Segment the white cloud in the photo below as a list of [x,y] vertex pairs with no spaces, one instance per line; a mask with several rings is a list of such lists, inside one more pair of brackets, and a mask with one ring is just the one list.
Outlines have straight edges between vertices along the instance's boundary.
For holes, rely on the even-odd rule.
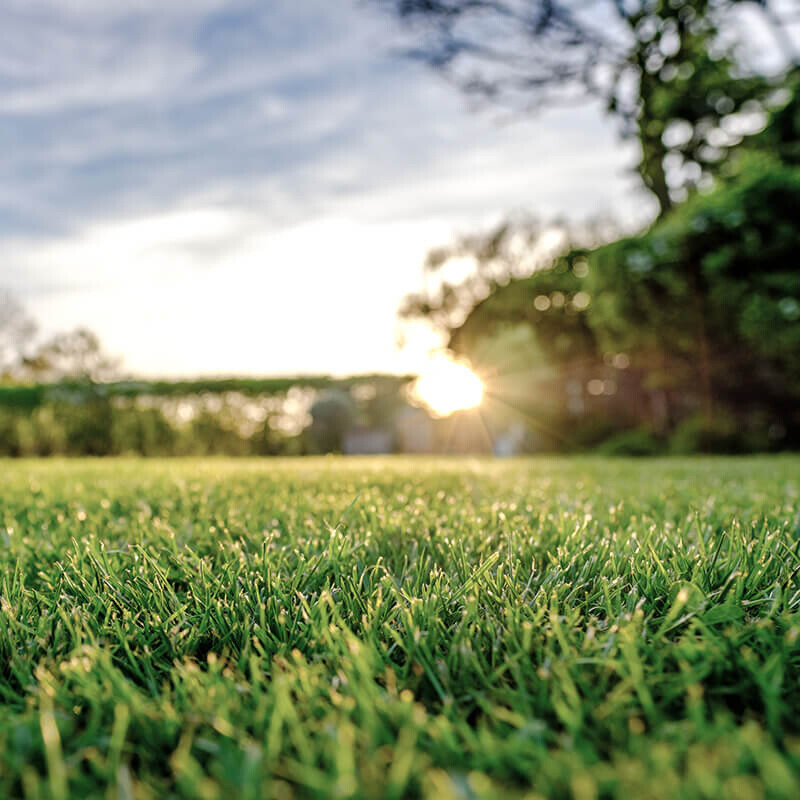
[[[45,332],[86,324],[101,332],[109,350],[125,353],[128,368],[152,374],[325,371],[344,373],[359,370],[402,368],[394,352],[394,312],[398,297],[417,286],[420,262],[430,239],[445,232],[434,223],[362,224],[347,219],[323,218],[269,234],[256,230],[249,215],[206,209],[94,227],[67,241],[57,240],[24,247],[16,254],[37,290],[28,297],[30,309],[45,322]],[[43,280],[54,281],[58,291],[49,291]],[[205,267],[198,270],[198,254]],[[221,238],[227,246],[215,248]]]
[[463,99],[420,67],[389,56],[393,22],[370,15],[354,3],[292,2],[101,2],[12,0],[0,38],[0,144],[15,157],[0,163],[0,283],[12,286],[49,331],[87,323],[134,370],[146,373],[351,371],[407,368],[394,351],[394,313],[401,296],[418,285],[424,252],[458,231],[495,220],[506,212],[528,207],[545,217],[564,215],[581,218],[600,210],[627,216],[641,214],[641,198],[631,199],[632,178],[624,172],[635,153],[622,147],[596,107],[554,112],[538,119],[500,128],[488,114],[467,114]]

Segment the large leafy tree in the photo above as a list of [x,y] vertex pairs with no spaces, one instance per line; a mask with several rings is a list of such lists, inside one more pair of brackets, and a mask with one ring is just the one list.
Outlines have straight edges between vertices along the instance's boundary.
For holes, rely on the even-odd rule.
[[467,93],[526,112],[557,102],[596,97],[618,121],[623,135],[637,137],[642,148],[637,170],[645,186],[654,194],[662,216],[694,186],[708,182],[727,151],[757,127],[762,101],[771,91],[771,82],[747,67],[737,48],[733,19],[740,6],[757,7],[773,31],[776,45],[787,65],[797,61],[794,45],[767,0],[498,0],[374,0],[389,8],[415,32],[415,43],[409,52],[443,73]]
[[[486,344],[513,329],[527,328],[537,343],[539,360],[528,360],[527,369],[534,377],[545,363],[557,369],[562,378],[589,376],[608,363],[621,364],[626,375],[636,375],[644,392],[662,403],[660,424],[666,426],[697,410],[709,427],[720,414],[732,413],[744,425],[781,428],[796,441],[800,427],[796,409],[800,391],[800,277],[795,262],[800,220],[800,167],[781,162],[768,153],[753,151],[744,153],[710,193],[696,195],[646,231],[593,249],[572,248],[529,276],[496,285],[462,317],[435,316],[452,349],[477,361]],[[788,106],[776,118],[786,120]],[[450,295],[459,295],[459,287],[451,287]]]
[[[800,123],[800,97],[795,79],[788,80],[784,93],[785,105],[772,112],[767,128],[727,162],[712,191],[695,195],[642,234],[626,237],[606,236],[606,246],[569,247],[548,266],[533,268],[525,249],[537,241],[537,230],[503,226],[482,236],[465,237],[453,247],[436,251],[428,268],[442,270],[448,258],[470,256],[477,264],[470,278],[460,284],[410,297],[403,310],[407,315],[424,317],[439,327],[454,350],[474,358],[482,344],[513,328],[527,328],[538,345],[538,355],[565,376],[621,356],[626,375],[639,375],[641,388],[659,405],[658,424],[663,428],[698,410],[706,427],[730,412],[738,422],[798,439],[800,423],[795,411],[800,393],[800,285],[795,259],[800,221],[800,162],[797,146]],[[539,360],[530,360],[529,370],[537,371]]]
[[742,410],[761,407],[786,419],[793,415],[800,392],[800,278],[795,261],[800,220],[800,170],[763,155],[752,154],[739,165],[735,173],[706,196],[697,196],[643,235],[623,239],[592,253],[585,287],[590,299],[589,322],[604,349],[633,352],[654,380],[661,380],[659,359],[652,354],[663,354],[683,366],[688,386],[700,397],[706,419],[712,419],[717,402]]

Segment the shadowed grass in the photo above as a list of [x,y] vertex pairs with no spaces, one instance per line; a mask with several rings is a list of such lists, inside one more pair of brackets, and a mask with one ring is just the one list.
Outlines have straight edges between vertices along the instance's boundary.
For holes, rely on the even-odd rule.
[[0,796],[34,798],[491,797],[789,798],[800,794],[800,458],[739,459],[462,461],[438,459],[0,462]]

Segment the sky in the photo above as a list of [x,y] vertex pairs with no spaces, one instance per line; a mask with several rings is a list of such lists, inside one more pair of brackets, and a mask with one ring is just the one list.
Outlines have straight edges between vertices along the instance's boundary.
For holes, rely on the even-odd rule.
[[544,218],[614,216],[624,222],[646,218],[653,211],[631,172],[636,153],[595,105],[572,106],[512,120],[470,106],[467,100],[426,68],[403,57],[397,23],[360,0],[114,0],[4,0],[0,44],[0,287],[11,291],[39,323],[42,336],[82,325],[96,331],[108,352],[122,357],[126,371],[143,376],[256,375],[414,371],[425,357],[421,346],[400,353],[396,345],[396,310],[403,296],[421,285],[424,253],[458,234],[482,229],[510,213],[528,212]]

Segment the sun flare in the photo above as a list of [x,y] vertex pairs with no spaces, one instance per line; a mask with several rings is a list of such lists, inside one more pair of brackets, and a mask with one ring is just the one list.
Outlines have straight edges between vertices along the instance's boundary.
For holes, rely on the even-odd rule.
[[469,367],[464,364],[443,356],[431,361],[429,366],[416,381],[414,388],[414,394],[438,416],[447,416],[459,410],[473,408],[480,404],[483,398],[484,388],[482,381]]

